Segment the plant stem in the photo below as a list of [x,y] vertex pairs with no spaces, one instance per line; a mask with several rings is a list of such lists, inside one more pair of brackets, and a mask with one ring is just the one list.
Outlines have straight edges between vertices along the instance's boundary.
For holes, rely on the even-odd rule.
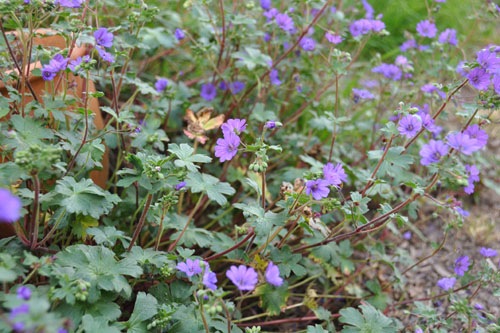
[[36,248],[38,239],[39,225],[39,204],[40,184],[38,176],[35,171],[32,175],[34,183],[34,193],[33,210],[32,217],[30,223],[31,236],[30,243],[30,249],[33,250]]
[[185,225],[181,232],[175,241],[169,246],[168,251],[169,252],[173,250],[176,246],[186,231],[196,212],[201,205],[204,195],[201,195],[198,200],[195,206],[191,212]]
[[143,227],[149,209],[153,198],[153,194],[149,193],[151,194],[148,194],[146,202],[142,213],[138,223],[137,227],[134,231],[133,237],[127,250],[127,252],[131,252],[130,251],[137,239]]

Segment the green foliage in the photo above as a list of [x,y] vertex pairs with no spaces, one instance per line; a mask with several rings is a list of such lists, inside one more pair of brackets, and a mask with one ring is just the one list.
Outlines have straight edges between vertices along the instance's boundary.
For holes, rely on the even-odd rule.
[[347,325],[342,330],[342,332],[349,333],[359,333],[394,332],[398,332],[400,328],[394,320],[388,318],[379,311],[369,304],[363,304],[358,307],[362,310],[360,311],[353,308],[347,308],[343,309],[339,312],[341,316],[339,321]]

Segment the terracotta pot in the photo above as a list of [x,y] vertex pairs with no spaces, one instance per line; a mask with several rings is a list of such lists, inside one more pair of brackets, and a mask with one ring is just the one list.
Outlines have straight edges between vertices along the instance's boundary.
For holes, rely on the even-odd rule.
[[[71,74],[65,74],[63,80],[60,80],[61,75],[57,75],[54,79],[54,83],[60,82],[58,85],[57,92],[62,91],[63,85],[66,85],[67,93],[76,96],[81,102],[86,86],[85,79],[75,76]],[[65,39],[54,31],[49,29],[38,29],[33,40],[33,47],[39,45],[47,47],[56,47],[62,49],[67,47]],[[32,69],[41,69],[43,65],[39,62],[29,64],[29,68],[24,68],[27,72],[27,78],[34,92],[37,96],[39,101],[43,101],[41,97],[44,93],[54,94],[53,88],[49,85],[40,77],[36,77],[31,74]],[[108,179],[109,165],[109,154],[106,149],[102,161],[103,169],[92,171],[90,175],[93,181],[98,185],[104,188]],[[94,114],[94,124],[97,129],[104,129],[104,121],[99,106],[98,100],[90,96],[87,105],[88,109]],[[88,53],[88,48],[75,46],[72,51],[70,58],[75,59]],[[5,96],[9,95],[4,83],[0,81],[0,93]],[[22,103],[27,104],[33,100],[31,94],[26,94]],[[88,81],[89,92],[96,92],[93,81]],[[29,93],[30,91],[27,86],[20,88],[21,92]],[[15,69],[16,74],[20,73]],[[17,36],[17,33],[12,33]],[[16,84],[16,81],[11,84]]]

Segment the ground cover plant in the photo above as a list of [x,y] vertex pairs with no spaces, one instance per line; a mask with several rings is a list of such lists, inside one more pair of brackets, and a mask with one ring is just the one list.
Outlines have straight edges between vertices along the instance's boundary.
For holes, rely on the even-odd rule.
[[[187,0],[183,1],[7,0],[0,2],[0,64],[1,70],[0,123],[0,332],[500,332],[500,307],[487,307],[477,299],[482,292],[499,301],[500,283],[498,247],[488,244],[450,255],[440,277],[419,297],[411,293],[412,276],[441,251],[450,235],[471,223],[470,208],[479,203],[483,190],[497,195],[497,154],[491,144],[500,101],[500,42],[497,37],[500,8],[494,1],[276,1]],[[435,228],[437,241],[430,242],[418,222],[424,220]],[[416,257],[401,245],[411,239],[424,253]]]

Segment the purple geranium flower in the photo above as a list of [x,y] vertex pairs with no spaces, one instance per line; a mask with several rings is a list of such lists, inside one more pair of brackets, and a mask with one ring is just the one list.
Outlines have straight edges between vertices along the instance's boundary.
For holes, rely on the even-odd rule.
[[488,139],[488,134],[483,130],[476,124],[474,124],[469,126],[465,129],[464,134],[469,135],[470,138],[476,140],[477,150],[481,149],[482,148],[487,145]]
[[446,95],[443,91],[439,89],[433,84],[429,83],[430,84],[426,84],[421,87],[421,91],[425,92],[426,93],[431,93],[436,92],[440,97],[444,99],[446,96]]
[[446,145],[440,140],[430,140],[428,144],[425,144],[422,148],[419,153],[421,157],[421,164],[425,166],[430,164],[439,162],[442,156],[446,155],[448,150]]
[[269,74],[271,84],[278,86],[282,84],[282,80],[281,82],[279,78],[279,73],[277,69],[272,69]]
[[216,290],[217,288],[216,284],[217,282],[217,278],[216,274],[208,269],[204,272],[202,283],[208,288],[212,290]]
[[475,88],[481,91],[484,91],[488,89],[490,82],[490,75],[485,69],[480,67],[477,67],[473,69],[467,74],[467,78],[468,78],[471,85]]
[[89,63],[91,59],[89,55],[84,55],[86,56],[76,58],[76,59],[70,61],[68,65],[68,67],[72,72],[77,73],[78,73],[83,62],[84,63]]
[[0,187],[0,223],[11,223],[15,222],[20,218],[22,205],[21,200],[16,196],[12,195],[10,191],[6,189]]
[[342,165],[339,163],[334,166],[333,164],[329,162],[323,168],[323,173],[324,177],[328,184],[328,185],[332,185],[337,187],[347,180],[347,176],[344,170]]
[[424,21],[419,22],[416,27],[416,30],[419,35],[423,37],[434,38],[437,32],[437,29],[434,23],[433,23],[428,20],[424,20]]
[[201,88],[200,96],[207,101],[212,101],[216,96],[217,92],[216,88],[213,84],[209,83],[205,83],[207,84],[203,84]]
[[488,49],[483,49],[476,53],[477,58],[476,59],[480,66],[485,70],[490,73],[497,73],[500,69],[500,59],[498,56],[497,58],[497,53],[492,51]]
[[270,261],[266,269],[265,274],[266,281],[270,284],[277,287],[281,286],[283,284],[283,280],[280,276],[280,272],[278,266],[274,264],[274,263]]
[[275,15],[275,21],[279,28],[280,28],[286,32],[292,32],[295,30],[294,23],[291,17],[290,17],[285,13],[279,13]]
[[379,73],[383,75],[387,78],[396,81],[400,80],[402,76],[402,72],[401,69],[397,66],[393,64],[382,63],[381,65],[377,66],[372,69],[372,72],[377,73]]
[[400,46],[400,50],[403,52],[405,52],[410,49],[414,49],[418,47],[416,40],[414,39],[410,39],[403,42],[404,43]]
[[226,273],[226,275],[236,286],[240,291],[249,290],[247,291],[253,290],[258,282],[258,276],[256,271],[252,267],[248,267],[241,265],[237,267],[233,265]]
[[174,34],[175,38],[179,41],[184,39],[185,38],[185,34],[183,30],[179,28],[176,28],[174,32]]
[[400,120],[398,128],[400,134],[406,136],[407,138],[411,138],[413,137],[421,130],[422,126],[422,121],[420,117],[416,115],[406,115]]
[[60,5],[61,7],[74,8],[80,8],[83,3],[84,0],[57,0],[53,3],[56,5]]
[[186,186],[186,182],[184,181],[179,182],[175,187],[175,190],[179,191],[180,190]]
[[268,129],[272,129],[276,128],[277,124],[276,125],[276,121],[268,121],[267,123],[266,121],[265,127]]
[[498,253],[495,249],[483,247],[482,246],[479,252],[484,257],[494,257],[498,255]]
[[235,133],[238,135],[243,132],[244,132],[247,126],[246,121],[245,119],[228,119],[221,127],[224,136],[229,132]]
[[463,276],[468,270],[470,265],[469,257],[467,256],[461,256],[455,260],[455,264],[454,269],[455,273],[459,276]]
[[301,39],[300,43],[299,43],[301,48],[306,51],[314,51],[315,47],[316,47],[316,43],[314,39],[307,37],[305,37]]
[[343,40],[343,39],[340,35],[331,33],[332,32],[326,32],[325,35],[325,37],[328,41],[329,42],[333,44],[338,44],[342,42]]
[[279,14],[279,11],[275,8],[271,8],[271,9],[264,12],[263,14],[266,18],[267,23],[268,22],[272,20],[274,18]]
[[437,283],[438,287],[439,287],[445,291],[447,291],[453,288],[453,287],[456,282],[456,278],[455,277],[451,277],[449,278],[444,278],[440,279]]
[[456,36],[456,30],[454,29],[446,29],[439,35],[438,39],[439,43],[444,44],[448,43],[449,44],[455,46],[457,46],[458,42]]
[[215,156],[219,158],[221,162],[227,161],[232,159],[236,155],[238,151],[238,147],[240,144],[240,138],[233,132],[230,131],[225,134],[223,138],[219,138],[216,143],[215,150]]
[[446,137],[448,145],[460,152],[466,155],[470,155],[477,150],[478,145],[476,139],[471,139],[469,135],[459,132],[455,133],[451,133]]
[[24,303],[16,307],[12,308],[9,314],[9,318],[12,320],[17,316],[21,314],[28,314],[30,309],[28,304],[26,303]]
[[460,206],[456,206],[455,208],[454,206],[455,211],[459,213],[462,217],[467,217],[471,214],[466,210],[465,210],[461,207]]
[[25,300],[29,300],[31,297],[32,292],[31,291],[28,287],[24,286],[22,286],[18,288],[16,292],[17,294],[17,298]]
[[356,37],[367,34],[371,31],[372,27],[371,21],[367,19],[361,19],[359,20],[353,21],[349,27],[350,32],[353,37]]
[[165,78],[158,78],[156,82],[155,83],[155,87],[156,91],[160,93],[164,91],[166,88],[168,84],[168,80]]
[[97,46],[96,48],[100,57],[105,61],[109,63],[114,63],[115,61],[115,59],[113,55],[105,50],[103,47]]
[[199,259],[195,259],[194,261],[190,259],[187,259],[186,262],[182,262],[178,264],[177,264],[176,268],[180,271],[184,272],[188,277],[193,277],[191,276],[196,275],[202,272],[202,268],[200,264],[200,260]]
[[357,103],[362,99],[371,100],[369,99],[374,99],[375,97],[371,92],[365,89],[361,89],[353,88],[352,90],[353,96],[353,100],[356,104]]
[[306,187],[305,191],[307,195],[312,195],[315,200],[319,200],[323,198],[327,197],[330,191],[329,187],[329,181],[322,179],[318,179],[316,180],[308,180],[306,183]]
[[480,180],[479,175],[479,171],[475,165],[465,165],[465,167],[468,177],[468,185],[464,188],[464,192],[468,194],[472,194],[474,191],[474,182],[478,182]]
[[269,10],[270,9],[272,4],[271,0],[260,0],[260,4],[262,9],[267,10]]
[[103,47],[112,47],[114,37],[112,33],[108,31],[108,29],[104,27],[101,27],[94,32],[94,37],[96,41],[96,44]]
[[233,81],[229,86],[230,91],[234,94],[237,94],[242,91],[245,87],[245,83],[240,81]]

